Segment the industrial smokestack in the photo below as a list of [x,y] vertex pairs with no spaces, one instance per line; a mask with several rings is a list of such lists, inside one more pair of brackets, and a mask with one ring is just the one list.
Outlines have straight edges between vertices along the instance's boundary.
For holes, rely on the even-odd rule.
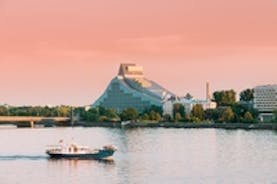
[[209,101],[211,100],[210,90],[210,86],[209,82],[206,82],[206,100],[210,100]]

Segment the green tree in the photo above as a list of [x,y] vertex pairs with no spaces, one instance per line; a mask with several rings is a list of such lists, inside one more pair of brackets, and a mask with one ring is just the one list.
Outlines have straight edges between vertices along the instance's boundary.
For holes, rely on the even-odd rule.
[[228,106],[232,105],[236,103],[236,93],[233,89],[229,90],[217,91],[213,93],[213,97],[215,102],[220,106]]
[[173,105],[173,111],[174,119],[176,119],[175,116],[178,112],[179,113],[181,117],[181,119],[184,117],[185,113],[185,109],[183,105],[179,103],[177,103]]
[[162,118],[160,114],[158,113],[156,113],[155,118],[156,121],[159,122],[160,122]]
[[62,106],[57,107],[58,116],[61,117],[71,117],[71,113],[72,109],[70,106],[66,106],[62,105]]
[[232,109],[235,115],[234,121],[241,122],[239,121],[244,121],[244,116],[246,112],[252,113],[251,114],[254,120],[257,119],[259,114],[257,110],[252,107],[251,106],[239,103],[237,103],[232,106]]
[[197,104],[193,106],[191,113],[192,117],[198,118],[200,121],[204,119],[204,114],[205,116],[203,106],[201,104]]
[[7,116],[8,114],[8,109],[4,106],[0,106],[0,116]]
[[254,97],[254,90],[252,89],[245,89],[247,90],[243,90],[240,94],[240,101],[243,101],[248,102],[253,101]]
[[136,120],[138,117],[138,111],[137,113],[136,109],[132,108],[126,108],[128,109],[124,109],[121,114],[121,120],[125,121],[130,120]]
[[244,116],[243,118],[244,122],[249,123],[253,123],[254,119],[251,113],[247,111],[244,115]]
[[156,112],[154,111],[150,111],[149,116],[149,120],[156,120]]
[[101,116],[99,116],[98,119],[99,122],[106,122],[110,120],[105,116],[103,115]]
[[232,122],[233,121],[235,116],[234,113],[230,107],[227,107],[222,114],[221,118],[219,119],[223,122]]
[[163,108],[160,106],[158,106],[152,105],[149,110],[152,111],[153,111],[160,114],[161,116],[163,113]]
[[188,113],[186,113],[184,119],[185,122],[191,122],[192,120],[192,118],[190,114]]
[[181,114],[178,112],[176,112],[174,116],[174,118],[175,122],[179,122],[182,118]]
[[85,108],[83,107],[78,107],[74,109],[74,114],[78,115],[79,116],[81,120],[86,121],[86,116],[87,112]]
[[117,110],[111,109],[106,109],[105,114],[108,120],[111,121],[118,121],[120,119],[116,111]]
[[206,120],[214,120],[212,121],[217,122],[220,117],[221,112],[219,108],[215,108],[217,109],[209,109],[205,110],[205,116],[204,116]]
[[146,113],[144,113],[141,117],[142,120],[149,120],[149,115]]
[[172,121],[172,119],[170,115],[169,114],[165,114],[163,117],[164,121],[168,122]]
[[99,121],[99,115],[100,117],[99,112],[97,108],[93,108],[89,109],[85,114],[84,120],[85,118],[85,120],[91,122],[95,122]]

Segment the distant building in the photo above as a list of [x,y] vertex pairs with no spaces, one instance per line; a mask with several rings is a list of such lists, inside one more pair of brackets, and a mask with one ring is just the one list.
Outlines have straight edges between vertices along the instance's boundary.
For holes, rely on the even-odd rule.
[[217,106],[216,102],[212,102],[211,100],[206,100],[208,99],[204,100],[194,99],[188,100],[183,98],[182,100],[181,98],[181,101],[185,108],[186,113],[190,114],[193,108],[193,106],[198,105],[196,104],[202,105],[202,106],[204,110],[211,109],[215,109]]
[[254,88],[254,108],[258,110],[260,119],[262,121],[271,121],[273,117],[273,111],[276,110],[277,110],[277,85],[265,85],[263,86],[258,86]]
[[12,107],[8,104],[0,104],[0,106],[2,106],[8,109],[8,108]]
[[161,107],[164,100],[175,95],[158,84],[144,77],[143,68],[134,64],[121,64],[119,70],[118,74],[110,83],[105,91],[99,99],[92,105],[93,107],[102,106],[108,108],[112,108],[120,112],[125,109],[131,107],[135,108],[138,112],[142,112],[153,105]]
[[185,113],[188,114],[190,114],[193,108],[196,104],[201,104],[204,110],[210,109],[214,109],[218,106],[217,105],[215,102],[211,101],[210,88],[209,84],[207,81],[206,88],[206,99],[204,100],[195,99],[192,97],[193,98],[181,97],[174,97],[170,98],[166,101],[165,101],[163,105],[163,109],[164,115],[167,114],[169,114],[172,118],[173,116],[173,112],[174,104],[179,103],[183,105],[185,109]]

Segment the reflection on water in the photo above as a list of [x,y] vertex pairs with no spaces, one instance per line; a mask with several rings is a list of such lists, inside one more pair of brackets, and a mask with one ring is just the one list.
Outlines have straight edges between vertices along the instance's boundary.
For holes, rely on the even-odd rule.
[[[275,173],[277,169],[277,137],[276,132],[270,131],[217,130],[213,129],[149,129],[145,128],[131,129],[91,128],[51,128],[49,129],[10,129],[0,130],[1,137],[0,142],[0,183],[8,184],[21,183],[69,184],[96,183],[121,183],[125,184],[132,183],[273,183],[277,181],[277,177]],[[99,148],[110,143],[114,145],[119,149],[114,155],[113,161],[50,159],[45,153],[46,145],[56,143],[59,139],[70,140],[74,137],[74,141],[93,148]]]
[[64,159],[50,158],[47,157],[48,160],[51,164],[51,162],[56,163],[77,163],[75,164],[82,163],[89,163],[94,162],[106,164],[110,165],[114,165],[115,163],[116,162],[112,159],[106,160],[101,160],[85,159],[79,159],[75,158],[69,159],[68,158]]
[[71,167],[76,168],[80,167],[89,166],[90,164],[94,164],[98,165],[102,164],[104,166],[108,166],[112,167],[115,166],[115,161],[113,160],[89,160],[71,159],[58,159],[48,158],[48,165],[54,166],[57,165],[64,167]]

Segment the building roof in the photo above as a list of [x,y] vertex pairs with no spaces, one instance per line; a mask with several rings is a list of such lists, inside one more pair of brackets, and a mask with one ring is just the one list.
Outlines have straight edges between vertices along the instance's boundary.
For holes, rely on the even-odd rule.
[[121,76],[131,78],[143,77],[143,67],[139,66],[136,66],[136,64],[121,64],[119,70],[118,75]]
[[263,85],[257,86],[253,89],[259,89],[268,88],[272,88],[277,89],[277,84],[269,84],[267,85]]

